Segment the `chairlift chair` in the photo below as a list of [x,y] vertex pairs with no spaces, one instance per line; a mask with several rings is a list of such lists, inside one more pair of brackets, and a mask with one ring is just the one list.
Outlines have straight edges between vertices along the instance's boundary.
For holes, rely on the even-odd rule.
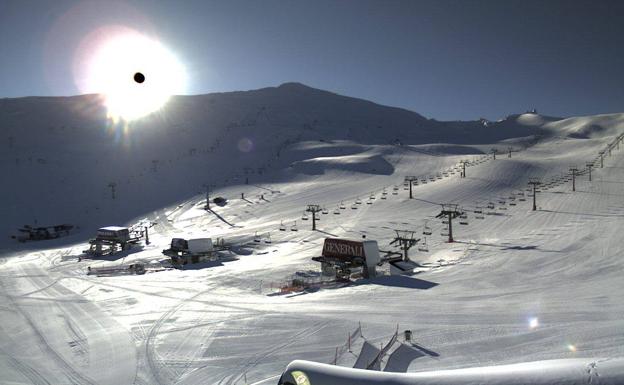
[[327,208],[324,207],[322,210],[322,214],[328,214],[328,212]]
[[286,231],[286,228],[284,224],[283,225],[283,221],[280,221],[280,225],[279,230],[282,231]]
[[264,243],[266,244],[270,244],[272,243],[270,235],[270,233],[267,233],[266,236],[265,240],[264,238]]
[[259,243],[260,243],[260,237],[259,237],[257,232],[255,232],[254,238],[254,242]]
[[344,202],[341,201],[339,208],[342,210],[346,209],[346,206],[345,208]]
[[427,222],[425,222],[423,230],[423,235],[432,235],[432,231],[431,227],[427,225]]
[[296,220],[293,225],[291,227],[291,231],[295,232],[298,231],[296,223]]
[[305,212],[304,212],[301,219],[305,221],[309,220],[308,219],[307,213]]

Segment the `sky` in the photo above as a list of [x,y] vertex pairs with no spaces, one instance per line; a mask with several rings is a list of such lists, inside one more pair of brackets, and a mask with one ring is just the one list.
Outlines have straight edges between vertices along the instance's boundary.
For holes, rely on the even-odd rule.
[[184,94],[196,94],[256,89],[294,81],[313,87],[415,111],[427,117],[442,120],[496,119],[535,108],[541,113],[555,117],[624,112],[624,1],[474,0],[455,1],[343,0],[276,0],[80,1],[58,0],[0,0],[0,97],[73,95],[82,93],[75,76],[85,62],[77,57],[90,33],[107,26],[124,26],[156,38],[185,66],[187,78]]

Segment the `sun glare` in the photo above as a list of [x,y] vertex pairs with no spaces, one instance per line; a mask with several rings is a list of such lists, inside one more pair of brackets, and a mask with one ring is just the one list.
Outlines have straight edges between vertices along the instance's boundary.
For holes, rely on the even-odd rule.
[[184,92],[186,78],[184,68],[171,52],[158,42],[136,32],[127,32],[123,34],[114,36],[104,42],[94,53],[90,61],[89,76],[89,89],[104,95],[109,118],[120,120],[130,121],[145,116],[162,108],[172,95]]

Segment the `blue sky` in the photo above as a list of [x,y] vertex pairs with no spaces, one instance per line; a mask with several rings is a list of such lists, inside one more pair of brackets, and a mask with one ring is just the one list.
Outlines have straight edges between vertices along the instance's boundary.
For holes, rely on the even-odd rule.
[[254,89],[294,81],[343,94],[410,109],[429,117],[444,120],[488,118],[493,119],[534,108],[545,114],[563,116],[620,112],[624,101],[624,1],[534,1],[530,0],[400,1],[390,0],[366,1],[230,0],[130,1],[0,0],[0,97],[35,95],[71,95],[79,93],[73,78],[74,54],[83,36],[93,30],[106,25],[122,25],[152,34],[175,53],[188,69],[190,94]]

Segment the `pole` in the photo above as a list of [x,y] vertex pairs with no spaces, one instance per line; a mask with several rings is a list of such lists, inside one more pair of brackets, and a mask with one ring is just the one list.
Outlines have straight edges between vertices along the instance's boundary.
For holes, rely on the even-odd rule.
[[448,214],[448,225],[449,235],[448,242],[450,243],[454,242],[452,232],[452,214],[450,211]]
[[144,227],[145,237],[145,241],[146,245],[149,245],[150,244],[149,237],[148,227],[146,226]]
[[533,184],[533,211],[536,211],[536,184]]
[[312,211],[312,230],[315,231],[316,229],[316,212],[314,211]]
[[410,179],[409,184],[409,190],[410,194],[409,198],[412,199],[413,199],[412,185],[412,181]]

